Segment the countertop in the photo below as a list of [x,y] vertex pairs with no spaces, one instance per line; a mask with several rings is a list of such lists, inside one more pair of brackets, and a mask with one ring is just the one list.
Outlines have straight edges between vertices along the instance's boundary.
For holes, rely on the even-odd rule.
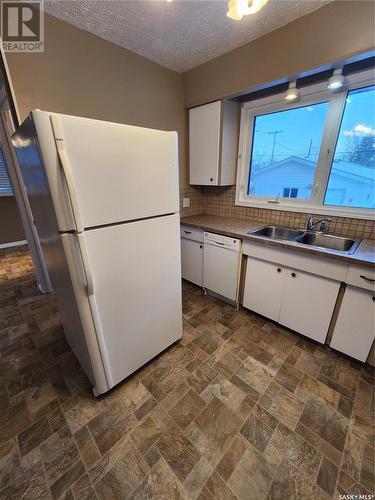
[[272,246],[323,257],[344,262],[371,267],[375,267],[375,242],[372,240],[362,239],[359,245],[353,254],[349,255],[338,252],[334,250],[313,247],[309,247],[293,242],[258,238],[258,237],[247,234],[250,231],[265,226],[267,224],[252,220],[241,220],[234,218],[205,215],[194,215],[196,216],[181,217],[181,224],[182,224],[207,231],[214,232],[228,236]]

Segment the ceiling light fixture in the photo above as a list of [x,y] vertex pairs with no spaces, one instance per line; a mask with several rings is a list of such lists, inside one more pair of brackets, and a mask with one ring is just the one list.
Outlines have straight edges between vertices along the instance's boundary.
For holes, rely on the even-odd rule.
[[234,20],[242,20],[243,16],[256,13],[264,7],[269,0],[230,0],[228,3],[228,8],[227,17]]
[[289,83],[289,87],[285,94],[284,98],[289,102],[293,102],[298,100],[300,96],[298,89],[296,87],[296,81]]
[[342,74],[342,68],[338,69],[335,69],[332,76],[329,79],[327,84],[327,88],[332,91],[337,91],[341,89],[343,87],[345,79],[343,75]]

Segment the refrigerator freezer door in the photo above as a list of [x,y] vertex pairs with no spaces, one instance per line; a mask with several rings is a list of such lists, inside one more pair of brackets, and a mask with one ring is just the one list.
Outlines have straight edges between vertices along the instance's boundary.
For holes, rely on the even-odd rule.
[[89,267],[93,281],[90,301],[99,342],[102,347],[102,355],[110,387],[118,383],[177,340],[182,337],[182,319],[179,220],[178,215],[172,215],[85,231],[83,236],[86,254],[86,267]]
[[[33,116],[37,129],[47,175],[61,231],[76,229],[62,204],[69,205],[69,197],[76,221],[78,217],[83,228],[88,228],[173,213],[179,211],[178,192],[178,168],[177,133],[143,128],[65,115],[34,111]],[[66,196],[66,184],[68,184],[68,196]]]

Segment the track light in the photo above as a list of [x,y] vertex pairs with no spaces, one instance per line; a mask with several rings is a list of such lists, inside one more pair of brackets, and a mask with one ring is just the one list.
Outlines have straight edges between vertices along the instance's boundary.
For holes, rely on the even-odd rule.
[[340,90],[343,86],[345,80],[343,75],[342,74],[342,68],[334,70],[333,74],[329,79],[327,84],[327,88],[332,91],[336,91]]
[[299,93],[298,89],[296,87],[296,82],[290,82],[289,85],[289,87],[285,94],[284,98],[289,102],[293,102],[298,100],[300,96]]

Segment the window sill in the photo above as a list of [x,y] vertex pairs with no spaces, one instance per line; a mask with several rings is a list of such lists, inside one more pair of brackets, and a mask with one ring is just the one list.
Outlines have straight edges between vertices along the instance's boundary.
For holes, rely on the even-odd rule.
[[300,203],[292,204],[287,204],[282,202],[276,203],[270,203],[262,201],[248,200],[235,200],[235,206],[263,209],[304,213],[311,214],[330,215],[338,217],[352,218],[357,219],[374,220],[375,216],[373,209],[362,209],[341,207],[325,206],[313,206]]
[[14,196],[13,192],[0,192],[0,197],[12,197]]

